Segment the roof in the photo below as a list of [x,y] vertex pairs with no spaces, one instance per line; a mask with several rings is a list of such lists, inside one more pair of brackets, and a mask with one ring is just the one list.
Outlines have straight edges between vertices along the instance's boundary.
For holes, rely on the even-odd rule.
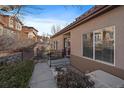
[[93,19],[93,18],[105,13],[106,12],[111,10],[119,6],[116,5],[97,5],[95,6],[88,11],[82,15],[76,18],[75,21],[70,24],[61,30],[51,37],[52,38],[53,38],[68,31],[74,28],[79,25],[84,23],[92,19]]
[[[2,21],[0,21],[0,23],[4,28],[9,29],[15,31],[19,31],[17,29],[13,28],[10,27],[5,24],[9,24],[5,22],[4,24],[4,20]],[[5,17],[9,17],[9,15],[6,15],[0,14],[0,16]],[[20,20],[16,17],[16,21],[17,20],[23,25]]]
[[37,32],[39,31],[34,28],[35,27],[24,26],[22,27],[24,28],[33,29]]
[[32,30],[32,29],[36,31],[37,32],[39,31],[37,30],[33,27],[25,26],[21,27],[23,28],[30,29],[27,31],[28,30],[23,30],[21,31],[28,32],[33,32],[35,35],[36,36],[38,35],[33,31]]

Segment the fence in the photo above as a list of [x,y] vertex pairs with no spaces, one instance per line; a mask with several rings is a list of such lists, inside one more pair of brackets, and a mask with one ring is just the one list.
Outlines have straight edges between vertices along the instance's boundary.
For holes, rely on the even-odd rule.
[[48,63],[50,67],[55,66],[59,66],[57,65],[61,66],[59,65],[63,66],[61,65],[67,65],[65,64],[69,62],[69,59],[65,56],[63,51],[59,51],[51,50],[53,51],[49,51],[48,56]]

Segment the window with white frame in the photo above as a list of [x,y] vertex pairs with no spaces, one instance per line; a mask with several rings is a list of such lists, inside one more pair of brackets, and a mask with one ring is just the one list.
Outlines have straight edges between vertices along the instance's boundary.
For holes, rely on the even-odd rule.
[[14,21],[12,17],[9,17],[9,27],[12,27],[13,29],[14,25]]
[[83,35],[83,56],[86,57],[91,58],[95,60],[98,60],[109,63],[114,64],[114,32],[115,28],[114,26],[111,26],[107,27],[97,30],[96,31],[84,34]]
[[93,33],[86,33],[88,34],[83,34],[83,56],[90,57],[88,58],[93,58]]
[[54,41],[54,49],[57,50],[58,48],[58,41]]
[[16,29],[19,30],[20,23],[18,22],[16,22]]

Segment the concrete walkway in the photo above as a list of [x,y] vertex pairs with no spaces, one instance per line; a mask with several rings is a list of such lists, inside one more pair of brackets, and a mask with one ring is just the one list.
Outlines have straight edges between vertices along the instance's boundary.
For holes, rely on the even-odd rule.
[[32,77],[31,78],[29,85],[31,88],[56,88],[57,86],[56,85],[56,81],[55,83],[54,77],[50,68],[47,63],[37,63],[35,66]]

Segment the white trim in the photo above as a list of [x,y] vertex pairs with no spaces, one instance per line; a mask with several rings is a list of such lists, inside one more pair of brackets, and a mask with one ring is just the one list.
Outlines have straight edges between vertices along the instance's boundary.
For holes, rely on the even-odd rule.
[[114,24],[114,66],[116,66],[116,60],[115,59],[116,55],[115,57],[116,45],[115,47],[116,44],[115,43],[116,39],[115,34],[115,30],[116,28]]
[[81,54],[83,57],[83,34],[81,34]]
[[93,59],[95,59],[95,38],[94,35],[95,37],[95,32],[93,32]]
[[[94,35],[96,31],[96,30],[91,32],[93,32],[93,58],[88,57],[84,56],[83,55],[83,34],[87,34],[85,33],[82,34],[82,38],[81,42],[82,40],[81,49],[82,53],[80,54],[82,54],[82,58],[88,59],[93,61],[101,63],[112,66],[115,66],[115,25],[111,25],[114,27],[114,32],[113,30],[114,34],[114,62],[112,63],[106,62],[108,61],[103,61],[96,59],[95,58],[95,43],[94,39],[95,41]],[[110,27],[111,27],[111,26],[107,26],[103,28]],[[102,27],[101,29],[103,29]],[[97,30],[99,30],[98,28]],[[88,31],[88,33],[89,33],[89,32]]]

